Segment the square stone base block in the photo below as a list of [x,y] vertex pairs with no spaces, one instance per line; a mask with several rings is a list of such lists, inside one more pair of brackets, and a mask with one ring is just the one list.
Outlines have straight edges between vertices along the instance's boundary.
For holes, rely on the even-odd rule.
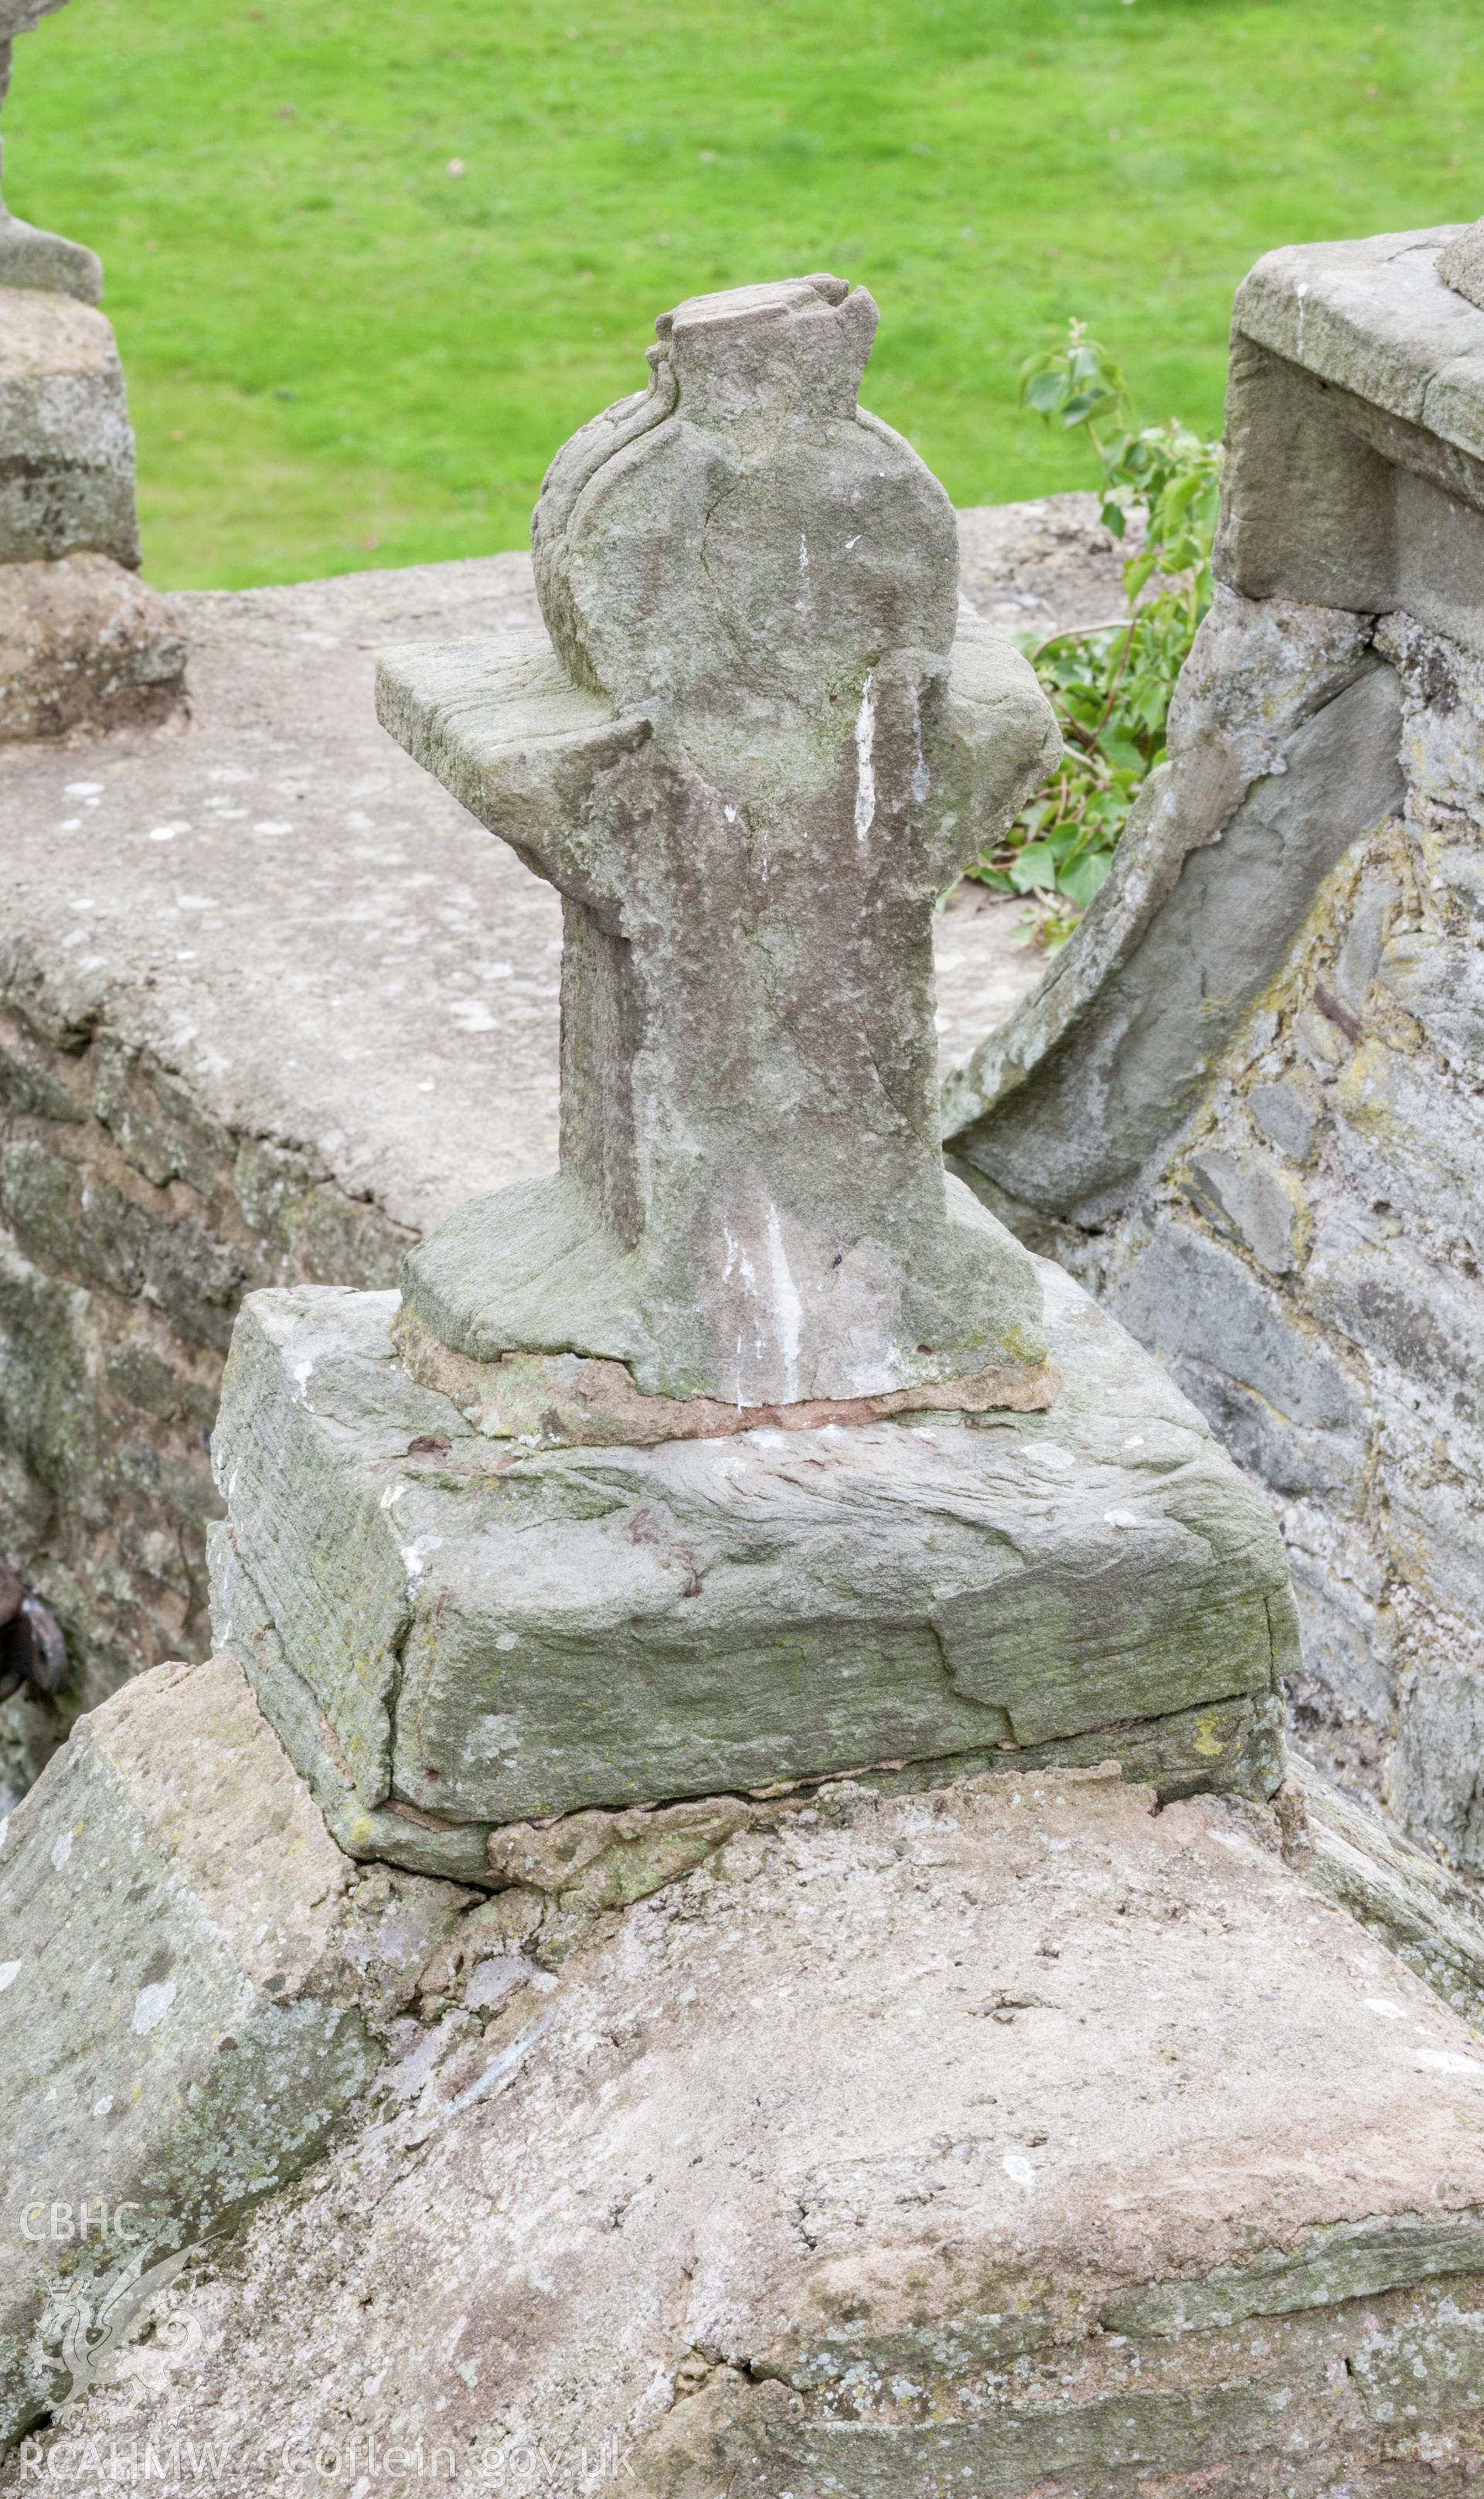
[[346,1850],[468,1881],[490,1880],[489,1834],[500,1827],[576,1811],[740,1793],[849,1771],[931,1785],[974,1768],[1115,1757],[1169,1795],[1213,1786],[1267,1794],[1281,1774],[1277,1681],[1294,1657],[1296,1617],[1273,1513],[1151,1359],[1054,1267],[1044,1268],[1050,1347],[1066,1381],[1050,1412],[750,1435],[650,1448],[529,1449],[484,1439],[450,1402],[407,1379],[389,1343],[397,1297],[309,1286],[250,1296],[238,1322],[212,1450],[230,1513],[214,1552],[214,1620]]

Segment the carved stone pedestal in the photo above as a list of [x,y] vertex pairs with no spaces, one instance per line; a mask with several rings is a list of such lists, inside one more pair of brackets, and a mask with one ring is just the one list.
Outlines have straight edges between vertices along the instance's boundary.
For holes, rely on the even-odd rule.
[[544,628],[382,655],[380,716],[421,763],[563,892],[565,917],[561,1170],[470,1201],[409,1254],[398,1297],[313,1290],[253,1296],[239,1318],[212,1451],[229,1512],[216,1559],[216,1622],[346,1850],[479,1884],[501,1878],[512,1826],[741,1796],[845,1772],[929,1784],[996,1763],[1120,1757],[1166,1793],[1217,1785],[1266,1795],[1281,1776],[1276,1682],[1293,1658],[1291,1600],[1274,1520],[1151,1362],[943,1171],[934,1065],[931,922],[935,894],[1034,790],[1058,751],[1051,708],[1020,655],[958,605],[952,513],[916,453],[855,402],[877,316],[870,297],[823,276],[692,300],[659,321],[650,390],[594,419],[552,464],[533,531]]
[[27,288],[0,288],[0,563],[47,561],[84,547],[133,568],[141,560],[135,503],[134,448],[119,360],[111,325],[101,312],[65,295]]

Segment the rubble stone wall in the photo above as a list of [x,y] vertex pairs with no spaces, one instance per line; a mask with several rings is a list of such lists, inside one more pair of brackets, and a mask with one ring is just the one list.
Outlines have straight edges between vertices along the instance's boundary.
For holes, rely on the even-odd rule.
[[[267,1282],[330,1280],[390,1285],[412,1234],[373,1202],[351,1197],[307,1152],[214,1119],[179,1077],[106,1029],[66,1022],[13,950],[0,959],[0,1498],[7,1548],[63,1618],[74,1667],[67,1714],[91,1706],[140,1667],[207,1649],[204,1529],[216,1509],[208,1446],[227,1341],[242,1294]],[[23,1785],[66,1725],[49,1703],[12,1702],[1,1773]]]
[[1155,1184],[1107,1228],[1056,1227],[1058,1253],[1152,1349],[1278,1502],[1305,1625],[1305,1668],[1291,1694],[1300,1735],[1348,1775],[1386,1793],[1405,1824],[1471,1871],[1484,1871],[1484,663],[1403,617],[1390,618],[1375,637],[1403,684],[1405,811],[1355,844],[1325,882],[1287,961],[1224,1056],[1215,1083]]

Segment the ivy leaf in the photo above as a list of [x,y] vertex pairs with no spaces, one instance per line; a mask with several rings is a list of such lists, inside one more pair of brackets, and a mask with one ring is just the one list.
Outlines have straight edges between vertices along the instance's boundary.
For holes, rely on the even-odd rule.
[[1149,771],[1165,760],[1166,725],[1174,685],[1212,596],[1211,555],[1219,511],[1221,448],[1173,418],[1160,425],[1140,427],[1121,369],[1076,319],[1062,340],[1023,361],[1019,376],[1022,401],[1045,421],[1069,430],[1085,427],[1101,471],[1100,516],[1114,540],[1124,540],[1131,519],[1142,522],[1142,544],[1122,569],[1133,624],[1018,639],[1070,733],[1059,763],[998,845],[966,872],[993,888],[1035,896],[1016,940],[1031,936],[1048,953],[1064,943],[1108,874],[1113,851]]
[[1053,413],[1062,401],[1064,386],[1062,377],[1054,372],[1044,372],[1029,380],[1023,388],[1022,396],[1026,405],[1039,413],[1048,414]]
[[1039,888],[1054,892],[1056,881],[1056,865],[1053,852],[1047,843],[1030,843],[1017,853],[1010,871],[1010,879],[1014,892],[1024,893]]
[[1063,872],[1059,880],[1059,891],[1081,910],[1085,909],[1105,883],[1112,866],[1112,854],[1106,851],[1087,852]]

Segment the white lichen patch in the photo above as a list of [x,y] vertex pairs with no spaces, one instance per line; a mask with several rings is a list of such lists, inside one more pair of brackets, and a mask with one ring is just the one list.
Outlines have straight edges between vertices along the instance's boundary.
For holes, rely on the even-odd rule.
[[175,1979],[168,1979],[143,1987],[137,1994],[130,2029],[137,2035],[147,2035],[155,2029],[170,2011],[177,1998],[178,1985]]
[[855,826],[857,842],[864,844],[875,821],[877,796],[874,763],[874,744],[876,718],[873,675],[867,672],[855,730],[857,768]]

